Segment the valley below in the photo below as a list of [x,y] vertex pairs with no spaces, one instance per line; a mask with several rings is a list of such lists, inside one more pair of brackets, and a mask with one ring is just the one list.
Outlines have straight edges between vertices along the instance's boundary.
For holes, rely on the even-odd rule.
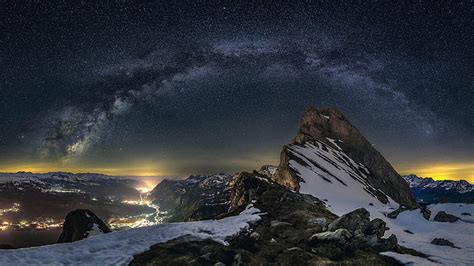
[[158,207],[146,199],[147,194],[144,190],[143,181],[138,177],[113,177],[97,174],[48,173],[44,174],[22,173],[6,173],[0,174],[0,245],[18,248],[57,243],[58,238],[61,233],[65,217],[71,210],[80,209],[91,209],[106,221],[113,230],[121,230],[158,224],[162,219]]
[[437,181],[412,175],[401,177],[385,159],[336,108],[309,108],[303,115],[298,133],[293,142],[283,147],[279,165],[264,165],[258,170],[234,174],[192,175],[185,179],[165,179],[152,188],[139,178],[56,172],[42,174],[24,173],[0,174],[0,264],[44,264],[157,265],[181,264],[204,265],[223,264],[227,265],[300,264],[398,265],[403,264],[428,265],[468,265],[474,263],[473,221],[474,207],[471,203],[472,185],[465,181]]

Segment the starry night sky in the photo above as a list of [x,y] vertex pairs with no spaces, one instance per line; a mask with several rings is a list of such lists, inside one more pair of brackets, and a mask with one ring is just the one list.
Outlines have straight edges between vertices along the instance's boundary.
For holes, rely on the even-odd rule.
[[60,170],[78,172],[87,171],[126,175],[169,175],[180,176],[192,173],[234,172],[259,168],[261,164],[277,164],[282,145],[290,142],[296,133],[301,113],[310,105],[339,107],[401,174],[414,173],[426,176],[474,179],[474,50],[472,4],[468,1],[412,4],[397,2],[322,1],[318,2],[252,4],[234,1],[220,1],[213,4],[148,4],[132,1],[90,3],[35,1],[18,3],[1,1],[0,70],[0,171],[43,171]]

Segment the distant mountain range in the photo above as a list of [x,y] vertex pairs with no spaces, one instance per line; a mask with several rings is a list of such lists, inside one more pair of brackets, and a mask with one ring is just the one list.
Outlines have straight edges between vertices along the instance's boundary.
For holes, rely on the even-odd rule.
[[[422,206],[426,203],[463,202],[474,193],[469,183],[452,181],[441,182],[412,176],[402,178],[366,138],[335,108],[307,108],[302,117],[299,129],[293,141],[282,148],[279,166],[264,165],[259,171],[237,173],[233,175],[220,174],[207,176],[194,175],[184,180],[164,180],[146,195],[139,194],[141,202],[158,210],[156,215],[141,215],[139,226],[150,225],[144,228],[134,228],[88,238],[74,243],[53,245],[26,250],[0,251],[0,265],[37,264],[54,263],[58,264],[139,265],[183,264],[202,265],[292,265],[299,264],[398,265],[402,264],[421,265],[474,265],[474,259],[470,251],[474,249],[474,223],[472,219],[474,205],[458,203],[434,204]],[[52,199],[64,195],[74,195],[73,202],[82,196],[86,198],[97,197],[98,192],[91,194],[89,185],[103,179],[101,193],[105,195],[111,192],[108,178],[93,179],[78,187],[75,174],[65,178],[45,177],[51,184],[35,193]],[[83,200],[81,206],[67,206],[70,210],[89,208],[106,222],[111,221],[103,211],[115,202],[125,206],[133,194],[124,198],[119,192],[101,201]],[[67,224],[81,224],[93,215],[86,211],[80,210],[69,215],[70,221],[64,224],[64,235],[71,231]],[[9,214],[24,210],[26,203],[16,199],[3,212]],[[131,187],[127,182],[116,180],[118,187]],[[58,192],[57,185],[63,190],[75,189],[70,193]],[[12,187],[13,195],[22,195],[16,187]],[[17,188],[25,188],[29,182],[25,182]],[[65,179],[67,185],[55,184]],[[8,177],[10,186],[14,185],[12,178]],[[97,201],[98,207],[89,203]]]
[[402,177],[408,184],[419,202],[428,204],[435,203],[474,203],[474,186],[465,180],[453,181],[455,180],[434,180],[431,178],[424,178],[413,175],[408,175]]
[[[373,264],[379,265],[396,263],[379,261],[378,252],[387,251],[382,254],[406,263],[430,264],[432,261],[409,255],[404,248],[396,248],[398,244],[425,253],[441,264],[472,264],[471,256],[463,250],[474,245],[467,236],[474,229],[469,221],[473,211],[469,204],[438,204],[421,207],[410,186],[393,168],[365,137],[335,108],[309,108],[303,115],[298,133],[292,143],[284,145],[278,166],[265,165],[258,171],[251,173],[242,172],[235,175],[190,176],[187,180],[166,180],[157,185],[149,195],[149,199],[169,215],[166,220],[184,222],[206,219],[220,219],[234,214],[244,206],[252,206],[262,211],[261,221],[248,232],[243,232],[229,243],[228,254],[249,254],[248,256],[238,255],[249,264],[292,264],[296,261],[306,264],[317,264],[321,261],[314,258],[314,253],[333,263],[335,256],[342,256],[338,263]],[[209,243],[180,242],[157,245],[149,251],[135,256],[132,265],[152,264],[168,259],[191,262],[201,256],[200,249],[212,250],[211,254],[223,254],[222,247],[217,247]],[[338,252],[343,247],[346,252],[365,250],[377,251],[360,260],[356,255],[348,256]],[[437,221],[442,215],[441,211],[447,212],[443,216],[455,219],[463,218],[462,222],[447,225]],[[463,249],[439,247],[434,244],[446,239],[452,240],[455,246]],[[236,259],[216,256],[210,259],[209,264]],[[450,183],[452,187],[464,192],[470,189],[462,183]],[[382,229],[378,234],[381,238],[370,235],[374,228]],[[189,250],[184,256],[176,254],[176,250]],[[315,238],[317,248],[310,247]],[[432,200],[437,203],[443,197],[437,197]],[[189,257],[194,248],[198,251]],[[374,240],[367,245],[367,238]],[[345,223],[342,228],[337,223]],[[461,195],[469,195],[469,191]]]

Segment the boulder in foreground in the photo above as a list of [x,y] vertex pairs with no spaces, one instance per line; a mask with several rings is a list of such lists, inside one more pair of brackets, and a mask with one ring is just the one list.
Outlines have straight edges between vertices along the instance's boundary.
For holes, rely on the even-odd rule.
[[459,248],[455,246],[451,241],[441,238],[436,238],[431,241],[431,244],[443,246],[449,246],[455,248]]
[[107,225],[96,215],[91,211],[87,209],[77,209],[79,210],[72,211],[66,216],[65,221],[63,225],[63,231],[58,240],[58,243],[72,242],[81,240],[93,235],[107,233],[111,232]]
[[448,222],[452,223],[458,221],[459,219],[458,217],[447,213],[443,211],[439,211],[434,218],[434,221],[441,222]]

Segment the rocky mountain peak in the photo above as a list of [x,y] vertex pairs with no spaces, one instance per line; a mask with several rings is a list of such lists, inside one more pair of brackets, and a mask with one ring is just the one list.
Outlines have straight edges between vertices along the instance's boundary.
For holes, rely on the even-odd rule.
[[300,123],[300,128],[298,133],[293,142],[301,144],[316,139],[323,139],[326,137],[334,137],[334,139],[340,139],[340,136],[349,136],[353,131],[357,131],[337,108],[329,107],[319,108],[311,107],[306,109],[302,116]]
[[333,146],[335,145],[329,140],[327,138],[335,140],[341,144],[345,143],[345,144],[357,147],[364,146],[372,146],[359,131],[356,127],[354,127],[341,111],[333,107],[323,107],[321,108],[311,107],[306,109],[302,116],[298,133],[294,140],[294,143],[301,144],[312,141],[319,140]]
[[[302,179],[301,167],[314,171],[323,180],[331,183],[333,178],[336,182],[347,186],[347,182],[339,178],[340,173],[334,173],[342,170],[351,178],[364,185],[363,189],[383,203],[387,203],[389,197],[402,205],[413,207],[417,206],[415,199],[406,183],[386,160],[348,119],[338,109],[331,107],[325,107],[319,108],[311,107],[306,109],[301,118],[299,130],[292,144],[285,146],[282,152],[278,173],[274,178],[277,182],[299,192],[301,183],[306,181]],[[325,167],[327,163],[332,164]]]

